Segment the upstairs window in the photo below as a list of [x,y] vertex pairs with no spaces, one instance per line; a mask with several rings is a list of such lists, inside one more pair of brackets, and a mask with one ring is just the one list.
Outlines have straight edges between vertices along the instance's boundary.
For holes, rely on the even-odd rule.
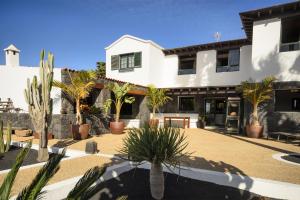
[[219,50],[217,53],[217,63],[216,72],[228,72],[239,71],[240,55],[240,49],[232,49],[230,50]]
[[281,42],[280,51],[283,52],[289,51],[300,50],[300,15],[296,15],[298,16],[289,17],[281,19]]
[[133,69],[134,67],[134,54],[123,54],[125,55],[120,55],[120,70],[129,69]]
[[111,56],[111,70],[119,70],[119,72],[123,72],[132,71],[135,69],[133,68],[141,68],[142,62],[142,52],[135,52],[137,53],[132,53],[116,55]]
[[196,55],[192,55],[194,56],[180,56],[179,58],[179,62],[178,75],[192,74],[196,74]]

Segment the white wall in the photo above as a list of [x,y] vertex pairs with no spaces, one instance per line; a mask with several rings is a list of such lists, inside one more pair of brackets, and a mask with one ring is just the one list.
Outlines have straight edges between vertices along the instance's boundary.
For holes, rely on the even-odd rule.
[[[26,112],[28,112],[28,107],[25,101],[24,93],[24,89],[27,88],[27,78],[33,79],[31,78],[35,75],[39,76],[39,67],[22,67],[0,66],[0,99],[5,100],[10,97],[13,101],[14,107],[23,109]],[[51,96],[53,99],[53,114],[60,114],[61,106],[61,90],[53,87],[51,92]],[[61,69],[55,67],[54,72],[54,79],[61,81]]]
[[251,73],[251,77],[256,80],[260,80],[266,76],[273,75],[280,81],[300,81],[300,51],[279,52],[281,36],[281,21],[278,17],[273,19],[263,20],[254,22],[253,30],[252,63],[253,65]]
[[[226,86],[238,85],[243,81],[251,79],[258,81],[269,75],[274,75],[280,81],[300,81],[300,51],[283,52],[279,52],[281,26],[280,19],[273,19],[255,22],[253,30],[253,45],[248,45],[240,47],[240,62],[239,71],[231,72],[216,72],[216,50],[200,51],[197,53],[196,64],[196,74],[184,75],[178,75],[178,65],[179,61],[177,55],[171,55],[165,56],[161,48],[158,48],[145,40],[126,37],[120,39],[108,48],[106,52],[107,70],[107,76],[116,79],[142,85],[154,84],[157,87],[165,88],[188,87]],[[136,68],[131,72],[119,72],[118,70],[112,71],[110,70],[111,55],[115,55],[133,52],[142,51],[142,68]]]
[[[149,44],[138,41],[137,40],[125,37],[122,40],[111,47],[106,51],[106,64],[107,62],[106,69],[106,75],[107,77],[132,83],[137,84],[144,85],[148,85],[149,83],[148,78],[150,61]],[[142,67],[140,68],[135,68],[134,71],[124,72],[120,72],[117,70],[111,70],[111,56],[113,55],[117,55],[127,53],[131,53],[134,52],[142,52]]]

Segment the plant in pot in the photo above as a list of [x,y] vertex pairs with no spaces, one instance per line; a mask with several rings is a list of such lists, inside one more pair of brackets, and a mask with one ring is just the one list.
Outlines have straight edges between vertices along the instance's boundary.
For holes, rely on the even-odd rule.
[[164,195],[164,177],[163,172],[162,165],[164,165],[168,168],[173,167],[180,167],[181,160],[184,156],[188,156],[191,154],[186,153],[185,150],[188,144],[186,140],[186,136],[182,133],[180,133],[180,129],[176,128],[151,128],[149,126],[139,129],[131,129],[126,137],[123,141],[123,146],[121,150],[120,148],[120,153],[124,155],[125,153],[127,159],[140,164],[145,161],[151,162],[150,177],[150,188],[151,194],[154,199],[162,199]]
[[135,98],[126,96],[127,93],[132,89],[133,89],[133,85],[126,83],[122,85],[120,85],[117,83],[110,83],[105,87],[108,89],[113,93],[115,98],[114,99],[107,99],[104,104],[104,110],[106,114],[110,108],[112,103],[115,107],[116,112],[115,116],[115,120],[114,122],[110,122],[110,125],[111,133],[115,134],[119,134],[123,133],[125,127],[124,122],[120,121],[120,114],[122,106],[125,103],[132,104],[135,100]]
[[72,126],[72,130],[73,138],[76,139],[87,139],[89,134],[90,128],[90,124],[84,124],[83,121],[81,110],[82,106],[81,105],[81,100],[87,98],[95,85],[95,83],[96,73],[92,71],[83,71],[75,72],[71,74],[69,70],[68,69],[68,73],[70,81],[69,83],[66,83],[58,81],[54,81],[53,84],[54,86],[59,88],[73,100],[76,104],[76,124]]
[[200,128],[204,129],[206,125],[205,117],[206,119],[205,115],[200,115],[198,119],[199,124],[199,128]]
[[148,88],[146,95],[148,100],[148,104],[152,110],[152,114],[151,118],[149,122],[150,127],[158,127],[159,121],[159,119],[156,119],[155,116],[156,111],[158,111],[160,107],[161,107],[166,104],[169,100],[172,100],[172,98],[166,95],[167,89],[159,89],[157,88],[153,85],[149,85]]
[[265,78],[260,82],[247,81],[241,82],[241,86],[237,89],[241,91],[242,91],[243,96],[247,101],[251,103],[253,111],[250,117],[249,124],[246,125],[246,132],[248,137],[257,138],[261,137],[263,132],[263,126],[260,124],[258,114],[258,109],[261,103],[262,103],[270,99],[272,94],[273,88],[273,84],[276,79],[274,77],[270,76]]

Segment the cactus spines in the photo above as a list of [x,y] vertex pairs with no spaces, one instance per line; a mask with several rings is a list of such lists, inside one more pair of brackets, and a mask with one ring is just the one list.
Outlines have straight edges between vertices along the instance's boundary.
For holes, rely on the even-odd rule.
[[29,107],[29,113],[31,117],[34,127],[35,131],[40,134],[39,150],[38,157],[38,161],[42,162],[48,160],[49,156],[47,147],[48,143],[48,128],[51,122],[52,111],[52,107],[53,101],[51,97],[51,92],[53,80],[53,73],[54,57],[52,53],[48,53],[48,60],[44,60],[45,55],[45,51],[43,49],[40,55],[40,61],[39,82],[36,76],[34,76],[31,83],[29,78],[27,81],[27,89],[25,89],[25,99]]
[[4,135],[3,126],[3,122],[1,119],[0,124],[0,154],[4,153],[9,151],[10,147],[11,140],[12,128],[11,122],[9,122],[7,123],[6,138],[6,143],[4,143]]

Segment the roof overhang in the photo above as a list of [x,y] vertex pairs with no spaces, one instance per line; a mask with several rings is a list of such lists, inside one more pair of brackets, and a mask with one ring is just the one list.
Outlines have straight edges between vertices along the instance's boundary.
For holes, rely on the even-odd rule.
[[166,54],[164,55],[169,55],[176,54],[180,56],[181,55],[191,55],[195,54],[200,51],[215,50],[223,50],[227,49],[238,48],[242,46],[249,45],[252,43],[247,39],[238,39],[236,40],[232,40],[217,42],[204,44],[189,46],[177,48],[167,49],[166,49],[162,51]]
[[298,1],[296,2],[295,2],[268,7],[249,11],[239,13],[243,26],[243,28],[246,34],[247,38],[251,41],[252,41],[253,27],[253,22],[255,21],[268,19],[275,18],[280,18],[297,14],[300,14],[300,2]]

